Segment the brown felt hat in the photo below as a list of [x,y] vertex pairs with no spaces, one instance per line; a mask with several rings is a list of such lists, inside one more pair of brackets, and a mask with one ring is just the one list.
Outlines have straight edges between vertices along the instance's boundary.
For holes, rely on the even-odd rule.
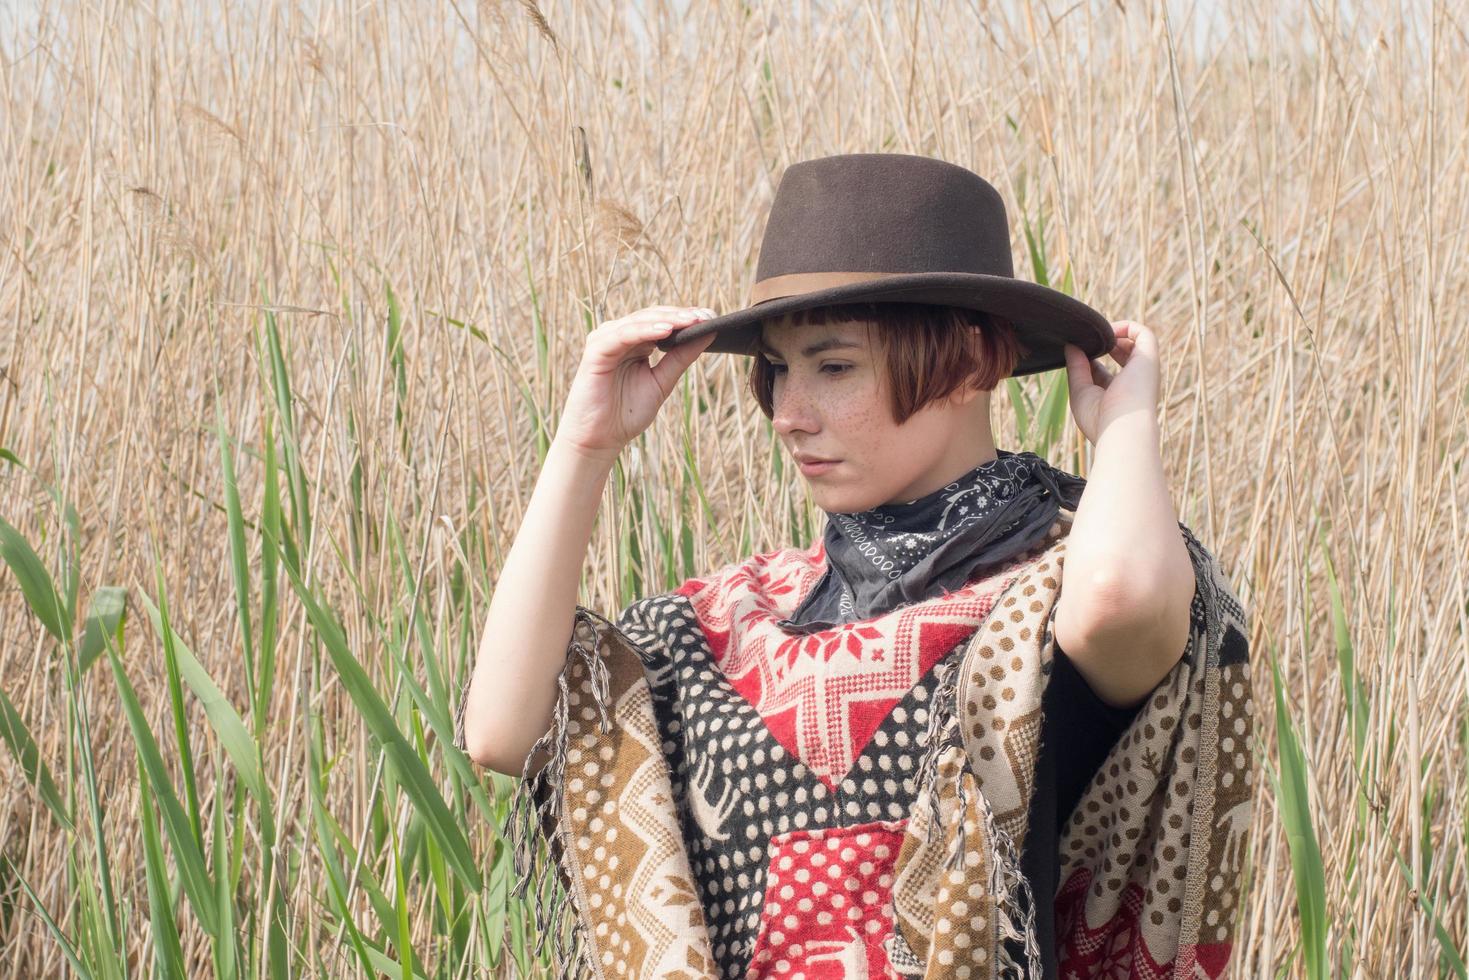
[[662,351],[712,332],[719,334],[705,351],[753,355],[762,320],[790,312],[839,303],[866,302],[928,303],[985,311],[1010,320],[1025,349],[1012,375],[1024,375],[1065,366],[1063,343],[1073,343],[1095,359],[1112,350],[1116,338],[1108,318],[1064,292],[1014,277],[1008,220],[1002,197],[990,183],[964,167],[930,157],[897,153],[853,153],[795,162],[784,170],[768,216],[748,307],[682,328],[656,344]]

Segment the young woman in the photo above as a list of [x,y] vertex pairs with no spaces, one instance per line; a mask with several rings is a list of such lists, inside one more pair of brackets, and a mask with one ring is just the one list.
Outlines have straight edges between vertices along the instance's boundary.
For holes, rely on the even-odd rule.
[[[670,346],[655,365],[647,360],[660,341],[715,316],[709,309],[651,306],[592,331],[544,468],[493,595],[479,657],[459,708],[457,741],[478,764],[525,777],[554,849],[577,940],[560,948],[562,969],[610,976],[807,977],[986,976],[998,968],[1026,976],[1218,974],[1228,956],[1243,827],[1248,825],[1248,683],[1242,614],[1208,554],[1178,520],[1163,477],[1157,424],[1158,354],[1154,333],[1131,320],[1113,323],[1115,374],[1072,344],[1063,344],[1073,418],[1096,452],[1086,481],[1030,453],[997,449],[990,423],[991,394],[1031,350],[1004,316],[940,304],[872,300],[805,307],[759,320],[749,337],[751,393],[829,520],[820,540],[749,557],[627,606],[613,623],[575,603],[595,513],[615,456],[649,424],[692,360],[711,347],[714,332]],[[1214,759],[1219,729],[1231,744]]]

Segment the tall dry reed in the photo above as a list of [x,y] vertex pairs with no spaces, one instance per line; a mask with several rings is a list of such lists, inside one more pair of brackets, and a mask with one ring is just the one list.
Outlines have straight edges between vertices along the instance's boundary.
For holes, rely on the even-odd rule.
[[[1461,3],[1050,3],[626,4],[449,0],[446,4],[6,4],[0,22],[0,741],[0,976],[474,976],[534,972],[534,948],[496,833],[511,782],[476,771],[448,745],[452,703],[589,327],[651,303],[742,306],[775,182],[791,161],[834,152],[886,150],[940,155],[990,177],[1009,205],[1018,270],[1159,331],[1163,352],[1164,452],[1181,517],[1222,560],[1251,611],[1261,776],[1234,965],[1236,976],[1464,977],[1469,937],[1469,649],[1466,645],[1466,362],[1469,358],[1469,17]],[[605,610],[748,552],[810,541],[820,519],[743,387],[741,360],[704,356],[610,482],[581,598]],[[1010,383],[995,405],[1000,445],[1043,449],[1057,465],[1085,473],[1087,448],[1069,422],[1060,372]]]

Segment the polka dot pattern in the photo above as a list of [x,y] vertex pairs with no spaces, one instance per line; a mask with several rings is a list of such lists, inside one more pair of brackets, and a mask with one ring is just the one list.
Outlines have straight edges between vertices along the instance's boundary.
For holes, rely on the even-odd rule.
[[770,840],[770,859],[759,931],[747,976],[751,979],[803,976],[807,978],[896,977],[882,945],[892,933],[891,895],[894,863],[906,821],[877,821],[855,825],[778,834]]

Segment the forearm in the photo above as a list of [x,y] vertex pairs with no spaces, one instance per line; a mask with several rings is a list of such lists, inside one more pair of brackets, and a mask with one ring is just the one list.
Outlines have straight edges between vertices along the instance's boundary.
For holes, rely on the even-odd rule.
[[1126,629],[1132,617],[1160,607],[1153,599],[1165,590],[1187,584],[1192,593],[1193,569],[1178,523],[1178,516],[1165,480],[1157,421],[1151,414],[1137,412],[1111,421],[1098,435],[1092,467],[1067,540],[1063,592],[1083,584],[1085,619]]
[[517,776],[532,745],[550,726],[557,681],[572,634],[579,585],[597,512],[614,459],[586,455],[562,442],[553,440],[518,532],[498,577],[482,632],[464,711],[465,749],[478,764]]

